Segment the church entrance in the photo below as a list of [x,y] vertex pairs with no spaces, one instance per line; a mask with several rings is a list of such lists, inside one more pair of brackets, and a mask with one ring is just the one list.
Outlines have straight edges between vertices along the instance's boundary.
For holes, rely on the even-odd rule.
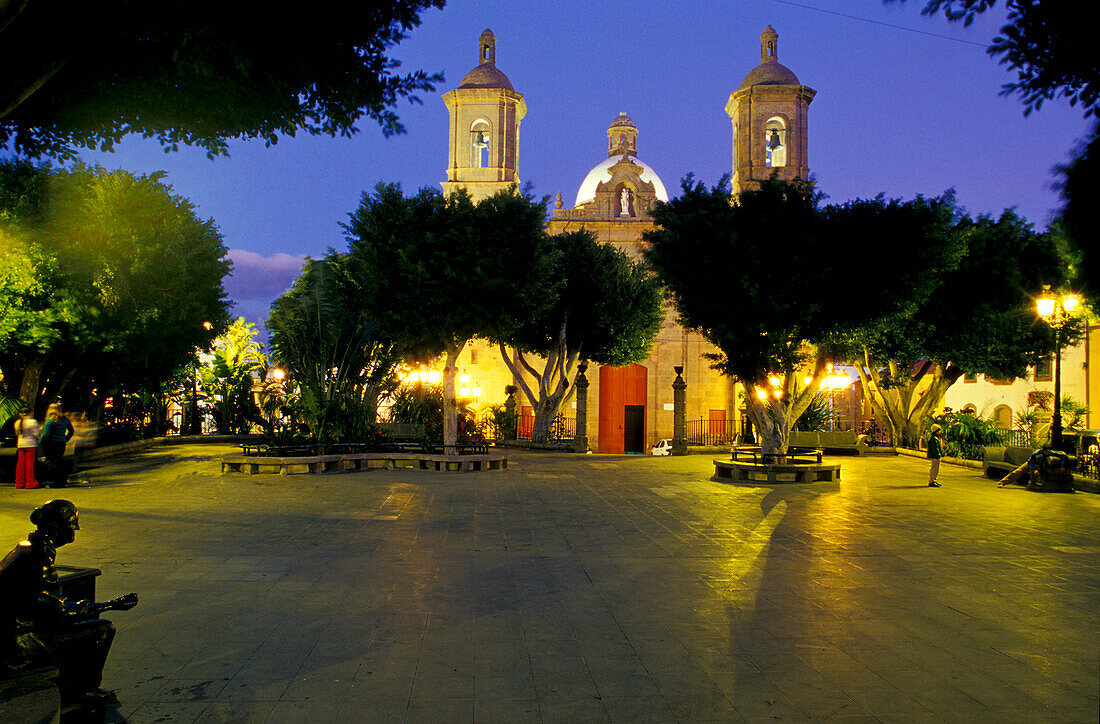
[[647,396],[647,370],[643,365],[636,364],[624,367],[601,367],[599,374],[599,429],[598,452],[603,453],[617,454],[630,453],[643,453],[645,449],[646,434],[645,427],[645,408]]

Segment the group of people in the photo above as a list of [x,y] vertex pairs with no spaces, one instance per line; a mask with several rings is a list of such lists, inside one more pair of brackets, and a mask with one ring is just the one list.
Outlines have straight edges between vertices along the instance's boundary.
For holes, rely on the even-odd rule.
[[19,411],[19,416],[14,423],[17,451],[15,474],[15,488],[20,489],[34,489],[44,486],[36,477],[35,466],[40,454],[45,460],[49,478],[45,483],[50,487],[64,487],[67,483],[67,471],[64,457],[67,444],[75,433],[75,429],[58,404],[53,404],[48,409],[45,423],[40,425],[34,417],[31,408],[24,406]]
[[[1027,489],[1033,491],[1040,490],[1050,492],[1072,492],[1072,474],[1070,470],[1069,458],[1063,453],[1057,451],[1048,443],[1032,453],[1026,461],[999,481],[998,486],[1002,488],[1010,484],[1026,485]],[[938,478],[941,459],[944,455],[944,446],[942,436],[942,427],[938,424],[933,424],[930,428],[930,434],[927,447],[927,457],[930,461],[929,480],[928,487],[941,487]]]

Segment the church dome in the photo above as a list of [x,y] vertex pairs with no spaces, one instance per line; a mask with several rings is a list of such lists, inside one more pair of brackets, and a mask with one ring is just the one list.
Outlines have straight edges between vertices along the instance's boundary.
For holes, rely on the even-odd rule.
[[761,34],[761,64],[747,74],[738,89],[742,90],[757,85],[801,85],[796,75],[789,69],[778,62],[778,34],[769,24]]
[[457,88],[501,88],[511,91],[515,90],[506,75],[492,64],[485,63],[478,66],[468,72]]
[[791,70],[777,62],[762,63],[746,75],[738,90],[742,90],[757,85],[802,85],[796,76]]
[[[622,160],[622,156],[610,156],[591,170],[582,183],[578,191],[574,205],[575,207],[593,200],[598,184],[612,180],[610,169]],[[669,197],[661,180],[653,169],[636,157],[630,156],[630,161],[641,168],[640,177],[643,182],[652,183],[656,197],[663,202],[669,202]]]
[[459,85],[458,89],[471,88],[498,88],[515,91],[507,76],[495,66],[495,35],[487,28],[479,38],[479,65],[468,72]]
[[611,128],[624,127],[636,128],[635,124],[624,112],[620,112],[620,114],[615,118],[611,124]]

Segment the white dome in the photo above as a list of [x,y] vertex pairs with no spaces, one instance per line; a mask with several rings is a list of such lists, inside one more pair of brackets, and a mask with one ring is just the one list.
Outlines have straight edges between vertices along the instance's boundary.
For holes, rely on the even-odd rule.
[[[622,156],[610,156],[590,171],[582,183],[577,194],[574,207],[593,200],[599,184],[611,180],[610,168],[622,160]],[[669,198],[662,182],[655,172],[647,164],[635,157],[629,157],[632,162],[641,168],[640,177],[642,181],[653,184],[656,197],[663,202],[668,202]]]

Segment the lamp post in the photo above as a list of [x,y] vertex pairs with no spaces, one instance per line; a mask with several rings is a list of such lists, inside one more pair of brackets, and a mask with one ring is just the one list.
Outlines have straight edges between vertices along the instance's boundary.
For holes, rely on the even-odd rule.
[[1061,450],[1062,442],[1061,388],[1060,371],[1061,329],[1073,318],[1073,313],[1080,307],[1080,298],[1072,293],[1052,293],[1048,284],[1044,286],[1043,291],[1036,301],[1037,314],[1055,331],[1054,399],[1054,407],[1050,433],[1052,447],[1057,450]]

